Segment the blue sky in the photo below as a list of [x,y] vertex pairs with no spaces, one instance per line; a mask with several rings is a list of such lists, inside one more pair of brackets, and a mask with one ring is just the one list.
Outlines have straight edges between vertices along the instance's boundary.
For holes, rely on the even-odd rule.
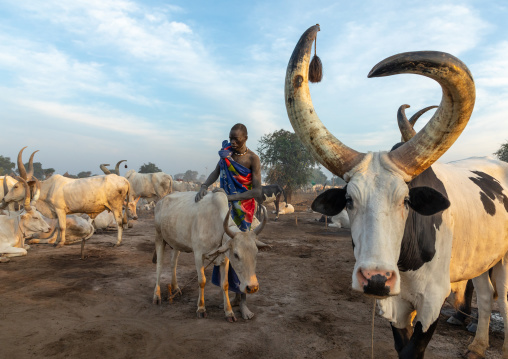
[[[322,121],[340,140],[359,151],[388,150],[400,137],[396,123],[396,111],[401,104],[410,104],[409,116],[421,108],[439,104],[442,92],[436,82],[420,76],[402,75],[385,78],[368,79],[367,74],[376,63],[396,53],[421,50],[437,50],[451,53],[468,65],[475,79],[477,90],[476,106],[466,130],[441,160],[448,161],[479,155],[491,155],[508,137],[508,8],[504,1],[431,1],[402,5],[401,1],[320,1],[319,5],[306,1],[230,1],[30,0],[3,0],[0,5],[0,112],[3,134],[0,154],[15,158],[20,147],[29,146],[25,159],[32,150],[39,149],[36,160],[60,173],[89,170],[100,174],[99,164],[127,159],[129,167],[137,170],[143,163],[154,162],[164,171],[172,175],[190,169],[202,173],[212,171],[218,159],[217,150],[233,124],[242,121],[249,129],[248,146],[255,150],[262,135],[280,129],[292,130],[284,104],[284,77],[289,58],[301,34],[316,22],[321,25],[317,51],[324,65],[324,78],[320,84],[310,84],[315,108]],[[430,114],[420,119],[417,130],[430,118]]]

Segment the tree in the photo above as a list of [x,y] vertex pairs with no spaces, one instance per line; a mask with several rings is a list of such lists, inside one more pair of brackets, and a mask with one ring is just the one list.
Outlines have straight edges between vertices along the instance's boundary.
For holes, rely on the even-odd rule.
[[163,171],[159,168],[153,163],[149,162],[148,164],[144,164],[140,167],[139,172],[140,173],[152,173],[161,172]]
[[185,173],[178,173],[176,174],[172,177],[176,180],[183,180],[184,174]]
[[198,181],[200,183],[204,183],[206,181],[207,177],[203,174],[199,176]]
[[503,161],[508,162],[508,142],[502,144],[500,148],[493,154],[497,156],[499,160]]
[[197,171],[187,170],[184,175],[183,178],[184,181],[191,182],[195,182],[197,181],[197,177],[198,173]]
[[266,182],[273,184],[277,183],[285,188],[289,201],[291,198],[292,192],[309,182],[314,170],[318,163],[302,143],[295,133],[287,131],[281,129],[272,133],[265,135],[259,140],[260,144],[257,149],[263,166],[267,169],[267,173]]
[[328,181],[328,184],[334,186],[343,186],[347,183],[341,178],[336,176],[333,176],[331,180]]
[[81,171],[83,172],[79,172],[77,175],[78,178],[83,178],[90,177],[92,173],[91,171]]
[[[43,168],[41,163],[39,162],[35,162],[33,163],[34,175],[38,180],[43,180],[49,177],[56,171],[52,168],[45,169]],[[28,162],[24,164],[26,170],[28,171]],[[50,173],[51,175],[47,176],[47,173]],[[19,173],[19,170],[15,172]]]
[[320,168],[314,168],[312,171],[311,179],[311,183],[314,185],[317,184],[321,184],[325,185],[327,181],[327,178]]
[[44,169],[44,175],[45,177],[43,178],[47,179],[53,175],[55,171],[55,169],[51,168],[47,169]]
[[15,163],[13,162],[11,162],[10,157],[5,157],[0,155],[0,175],[10,174],[13,171],[15,167]]

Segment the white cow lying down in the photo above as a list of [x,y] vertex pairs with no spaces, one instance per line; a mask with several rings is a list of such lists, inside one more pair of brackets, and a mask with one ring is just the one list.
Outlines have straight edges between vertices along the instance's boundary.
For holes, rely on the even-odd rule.
[[338,214],[332,217],[332,223],[329,224],[330,227],[345,228],[351,228],[350,225],[349,217],[346,210],[344,209]]
[[[204,298],[204,289],[206,281],[204,273],[204,265],[205,257],[213,258],[217,255],[223,253],[224,257],[220,264],[221,281],[224,299],[224,307],[226,319],[231,322],[236,321],[230,302],[228,294],[228,270],[230,261],[241,283],[240,290],[244,293],[254,293],[258,291],[259,287],[255,271],[256,265],[257,246],[267,246],[257,239],[257,235],[261,232],[266,222],[266,209],[264,209],[263,223],[251,232],[242,232],[238,230],[231,230],[228,226],[230,216],[227,198],[224,192],[220,191],[209,193],[198,202],[195,202],[196,192],[182,192],[170,194],[159,201],[155,209],[155,238],[157,269],[156,282],[153,298],[155,304],[161,304],[160,279],[164,252],[166,243],[173,249],[171,253],[172,278],[171,283],[171,291],[179,291],[176,275],[177,260],[180,252],[194,253],[195,262],[200,289],[197,313],[199,318],[206,318],[206,312]],[[244,304],[240,306],[243,318],[248,319],[253,315]]]
[[[66,216],[66,225],[65,244],[73,244],[80,241],[89,239],[94,233],[94,228],[92,224],[92,220],[86,215],[86,219],[81,215],[74,214]],[[38,233],[33,235],[29,243],[38,243],[42,240],[52,237],[58,226],[58,220],[45,217],[41,215],[43,218],[50,226],[50,231],[47,233]]]
[[[287,214],[294,213],[294,209],[293,205],[289,204],[286,204],[286,202],[281,202],[279,206],[280,210],[279,209],[279,214]],[[273,214],[276,214],[276,211],[272,211]]]

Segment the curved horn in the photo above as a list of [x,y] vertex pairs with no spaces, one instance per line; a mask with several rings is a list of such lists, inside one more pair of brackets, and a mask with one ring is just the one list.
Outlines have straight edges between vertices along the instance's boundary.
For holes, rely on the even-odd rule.
[[228,225],[230,216],[230,211],[228,210],[225,218],[223,224],[223,228],[226,234],[231,238],[233,238],[235,234],[230,230]]
[[410,140],[416,133],[414,126],[416,122],[423,114],[432,109],[439,106],[429,106],[424,108],[417,112],[408,120],[405,113],[405,109],[409,108],[410,106],[406,104],[399,107],[397,114],[397,120],[398,124],[401,134],[401,141],[406,142]]
[[33,180],[32,179],[32,177],[35,178],[33,175],[34,173],[33,162],[34,154],[40,151],[38,150],[32,153],[29,160],[27,176],[27,181]]
[[26,180],[19,176],[16,176],[16,179],[23,184],[24,188],[25,188],[25,192],[24,207],[26,212],[28,212],[32,210],[31,206],[30,205],[30,192],[28,184]]
[[39,198],[40,194],[41,187],[40,182],[36,177],[32,177],[35,181],[35,192],[30,202],[31,207],[32,206],[35,206],[36,203]]
[[110,165],[108,164],[102,164],[101,163],[100,168],[106,175],[111,174],[111,173],[107,167],[105,167]]
[[119,170],[120,165],[123,161],[124,162],[128,160],[122,160],[120,161],[116,164],[114,173],[118,175],[120,175]]
[[454,143],[465,127],[471,115],[475,101],[475,87],[473,78],[467,66],[454,56],[446,53],[434,51],[423,51],[397,54],[386,59],[376,64],[367,77],[379,77],[405,73],[419,74],[436,80],[442,87],[442,98],[441,103],[429,122],[412,139],[393,151],[389,153],[391,160],[412,179],[429,167]]
[[312,153],[317,160],[333,173],[341,177],[362,160],[365,155],[346,146],[330,133],[320,120],[314,109],[309,90],[308,83],[309,60],[311,53],[312,44],[320,28],[318,24],[309,28],[301,37],[295,48],[288,64],[285,82],[285,100],[288,116],[295,131],[301,140]]
[[257,235],[259,235],[264,228],[266,224],[267,220],[267,211],[265,206],[262,206],[263,214],[263,220],[259,226],[254,229],[254,233]]
[[22,160],[22,153],[25,148],[27,148],[27,146],[26,146],[22,148],[18,154],[17,160],[18,168],[19,173],[20,177],[26,180],[27,178],[27,173]]

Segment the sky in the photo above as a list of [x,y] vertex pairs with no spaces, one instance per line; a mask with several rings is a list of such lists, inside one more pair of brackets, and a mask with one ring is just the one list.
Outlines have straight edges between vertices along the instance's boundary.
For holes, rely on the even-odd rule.
[[[26,145],[25,163],[32,151],[39,150],[35,158],[45,168],[54,167],[57,173],[89,171],[100,174],[99,164],[128,160],[129,169],[138,169],[142,164],[152,162],[171,175],[191,169],[206,175],[216,167],[219,147],[235,123],[244,123],[249,131],[248,147],[255,151],[262,136],[280,129],[292,131],[284,103],[284,82],[287,64],[298,39],[306,29],[319,22],[321,28],[317,40],[317,52],[323,63],[324,76],[321,83],[309,85],[316,112],[331,132],[348,146],[362,152],[388,150],[401,139],[395,117],[399,105],[409,104],[408,117],[423,107],[440,104],[441,88],[432,80],[418,75],[405,75],[368,79],[367,75],[372,67],[385,58],[401,52],[427,50],[446,51],[462,60],[472,72],[476,85],[476,104],[469,124],[456,142],[440,160],[446,162],[474,156],[492,155],[508,138],[508,6],[507,1],[428,1],[402,5],[401,1],[319,1],[240,1],[22,0],[1,0],[0,5],[0,121],[2,128],[0,154],[15,159],[19,150]],[[417,131],[431,118],[433,110],[420,119],[416,126]]]

